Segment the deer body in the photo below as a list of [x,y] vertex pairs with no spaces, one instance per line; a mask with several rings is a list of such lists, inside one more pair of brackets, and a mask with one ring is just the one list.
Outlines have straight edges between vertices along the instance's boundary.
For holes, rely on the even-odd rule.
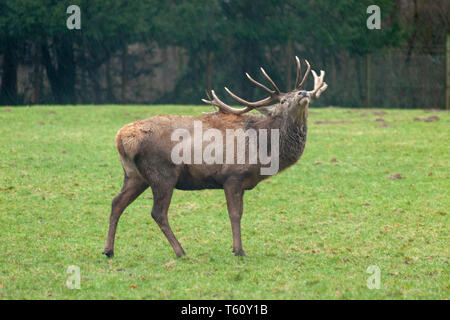
[[[251,81],[271,92],[273,98],[267,98],[257,103],[250,103],[229,92],[236,99],[246,105],[246,109],[234,109],[220,101],[212,90],[214,100],[205,102],[219,107],[220,111],[197,117],[170,115],[160,115],[141,121],[134,122],[123,127],[116,136],[116,143],[124,171],[124,184],[122,190],[113,200],[107,242],[103,253],[110,257],[114,255],[114,242],[117,223],[125,208],[150,186],[153,194],[152,216],[169,241],[178,257],[184,254],[184,251],[170,228],[167,215],[172,195],[174,189],[187,190],[216,189],[224,189],[233,235],[233,252],[237,255],[246,255],[242,248],[240,222],[242,216],[244,191],[252,189],[261,181],[271,176],[261,174],[262,162],[250,163],[190,163],[174,163],[171,152],[177,143],[170,138],[175,129],[183,128],[194,137],[195,133],[194,123],[201,121],[203,133],[209,129],[216,129],[225,136],[227,130],[265,130],[270,133],[275,128],[279,134],[279,152],[279,171],[283,170],[297,162],[304,151],[307,133],[307,110],[310,99],[317,97],[326,89],[326,84],[322,83],[323,75],[319,78],[315,74],[315,91],[307,92],[299,89],[299,69],[298,72],[296,90],[282,95],[279,90],[271,91],[249,77]],[[265,117],[243,114],[256,107]],[[274,152],[273,140],[267,139],[267,151]],[[248,139],[245,143],[245,153],[250,153],[252,141]],[[268,105],[274,101],[279,101],[274,105]],[[310,68],[301,83],[303,84]],[[225,143],[224,149],[230,147]],[[298,68],[301,66],[297,58]]]

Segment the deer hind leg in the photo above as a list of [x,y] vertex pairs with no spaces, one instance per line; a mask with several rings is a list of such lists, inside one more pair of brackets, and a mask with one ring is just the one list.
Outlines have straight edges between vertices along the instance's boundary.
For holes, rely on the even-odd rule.
[[233,253],[238,256],[246,256],[246,255],[242,247],[241,232],[241,220],[243,212],[243,199],[244,191],[241,186],[237,183],[229,183],[224,185],[224,189],[227,203],[227,207],[231,224],[232,229],[233,241]]
[[176,238],[169,224],[168,219],[168,211],[170,204],[174,188],[174,184],[166,183],[159,183],[158,185],[152,187],[153,195],[153,205],[151,215],[162,231],[171,245],[177,257],[180,257],[185,254],[184,250]]
[[125,173],[124,183],[123,187],[120,193],[113,199],[112,203],[109,228],[106,244],[103,253],[108,257],[114,257],[114,243],[117,225],[120,217],[128,205],[132,203],[141,193],[147,189],[149,185],[143,179],[136,175],[129,176]]

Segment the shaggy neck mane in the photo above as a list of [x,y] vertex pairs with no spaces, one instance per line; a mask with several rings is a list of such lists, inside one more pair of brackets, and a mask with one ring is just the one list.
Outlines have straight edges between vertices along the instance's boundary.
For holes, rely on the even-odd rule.
[[268,144],[269,142],[268,150],[271,150],[270,145],[271,141],[270,136],[270,129],[279,129],[280,136],[279,137],[280,143],[279,147],[280,159],[280,169],[282,170],[296,163],[304,151],[307,134],[307,117],[305,113],[303,116],[295,119],[289,116],[285,117],[264,117],[250,116],[246,119],[245,128],[247,129],[252,128],[256,130],[261,129],[268,129]]

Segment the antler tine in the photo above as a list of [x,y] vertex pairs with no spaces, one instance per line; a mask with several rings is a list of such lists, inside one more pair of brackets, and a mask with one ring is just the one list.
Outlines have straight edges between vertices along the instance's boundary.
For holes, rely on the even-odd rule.
[[272,90],[271,90],[262,84],[253,79],[247,72],[246,75],[250,81],[259,87],[267,92],[271,95],[274,95],[276,92]]
[[307,66],[307,70],[301,82],[301,83],[298,84],[297,80],[298,81],[300,77],[300,60],[296,57],[298,69],[297,67],[297,76],[296,87],[297,89],[301,89],[305,83],[308,77],[311,70],[311,67],[309,62],[305,58],[305,62]]
[[232,92],[226,86],[225,89],[231,96],[232,97],[239,102],[249,107],[255,108],[258,107],[265,106],[271,103],[275,100],[273,97],[268,97],[264,99],[254,102],[250,102],[243,99],[239,97]]
[[322,86],[323,82],[323,80],[325,73],[322,69],[320,72],[320,75],[318,79],[317,80],[317,89],[316,87],[314,88],[315,92],[313,93],[317,94],[317,93]]
[[202,99],[203,102],[214,106],[217,106],[222,112],[227,113],[238,114],[236,115],[242,114],[248,112],[253,109],[251,107],[247,106],[245,108],[239,109],[234,108],[226,104],[218,98],[214,91],[215,90],[211,90],[211,93],[213,97],[213,100],[209,101],[211,100]]
[[[208,91],[208,90],[205,89],[205,93],[208,99],[211,100],[211,97]],[[203,98],[202,100],[204,100]]]
[[278,96],[280,94],[280,90],[279,89],[274,82],[270,77],[265,71],[262,67],[260,69],[263,74],[266,78],[271,84],[275,90],[275,92]]
[[327,89],[328,85],[326,82],[323,82],[323,84],[317,92],[316,94],[316,98],[319,98],[321,94],[322,93]]
[[313,69],[312,71],[314,79],[314,88],[312,91],[308,91],[309,95],[310,93],[311,98],[318,98],[322,92],[323,92],[327,89],[328,85],[327,84],[323,82],[323,80],[325,73],[322,69],[320,72],[320,76],[317,76],[317,74]]
[[297,72],[296,77],[295,88],[297,88],[299,84],[301,73],[301,66],[300,61],[298,57],[299,56],[295,56],[296,61],[297,65]]

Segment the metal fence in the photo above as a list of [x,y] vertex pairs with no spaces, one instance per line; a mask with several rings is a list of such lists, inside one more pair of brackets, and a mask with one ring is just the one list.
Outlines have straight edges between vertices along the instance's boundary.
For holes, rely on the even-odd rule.
[[336,75],[329,75],[327,79],[330,83],[326,103],[352,107],[362,107],[360,106],[387,108],[445,108],[446,102],[446,63],[444,55],[408,55],[399,51],[391,53],[371,55],[367,57],[355,57],[342,64],[339,71],[334,71]]

